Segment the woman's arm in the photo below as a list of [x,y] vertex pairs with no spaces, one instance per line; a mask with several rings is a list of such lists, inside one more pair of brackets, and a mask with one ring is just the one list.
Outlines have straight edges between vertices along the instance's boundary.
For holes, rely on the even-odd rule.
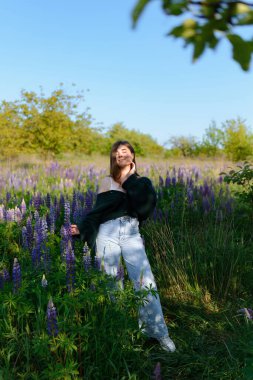
[[[92,248],[94,247],[97,234],[99,226],[101,222],[102,217],[106,214],[111,212],[118,207],[119,204],[122,200],[122,192],[113,192],[109,191],[110,187],[108,189],[108,179],[106,183],[101,183],[101,189],[107,190],[98,193],[95,204],[92,210],[79,222],[75,225],[71,225],[71,231],[73,235],[77,235],[79,233],[81,238],[84,242],[86,241],[89,247]],[[105,185],[106,187],[102,187]]]
[[[93,245],[99,224],[100,215],[102,211],[100,203],[100,197],[97,197],[96,202],[91,212],[87,214],[85,218],[78,223],[71,225],[71,234],[74,236],[81,235],[82,240],[87,242],[89,246]],[[99,187],[98,194],[100,194],[110,190],[110,177],[106,176],[108,177],[103,178]]]

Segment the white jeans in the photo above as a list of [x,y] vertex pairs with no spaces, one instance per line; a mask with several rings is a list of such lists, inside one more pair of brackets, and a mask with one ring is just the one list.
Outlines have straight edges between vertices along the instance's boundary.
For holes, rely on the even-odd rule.
[[[133,283],[135,289],[143,288],[152,286],[156,291],[157,288],[139,231],[139,223],[137,219],[128,216],[124,216],[113,220],[108,221],[100,225],[96,243],[97,251],[96,255],[103,261],[105,272],[115,277],[117,273],[122,254],[128,273],[130,279]],[[147,298],[148,300],[139,310],[139,324],[143,332],[149,336],[155,338],[159,338],[168,335],[168,330],[164,320],[160,302],[159,296],[156,292],[156,295],[148,294]]]

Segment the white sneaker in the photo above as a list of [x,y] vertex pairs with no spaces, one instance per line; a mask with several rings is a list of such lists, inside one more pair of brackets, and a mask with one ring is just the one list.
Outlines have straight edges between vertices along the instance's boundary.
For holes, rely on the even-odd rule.
[[167,335],[167,336],[162,337],[158,339],[159,342],[161,346],[165,351],[169,352],[173,353],[176,349],[175,345],[171,338]]

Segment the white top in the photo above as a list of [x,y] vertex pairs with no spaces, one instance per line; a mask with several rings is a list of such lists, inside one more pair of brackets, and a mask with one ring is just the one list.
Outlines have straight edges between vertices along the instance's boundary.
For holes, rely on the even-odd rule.
[[120,191],[124,193],[126,193],[126,192],[119,183],[118,183],[111,177],[105,177],[102,181],[98,193],[100,193],[112,190],[116,191]]
[[114,180],[111,176],[110,179],[110,190],[114,190],[124,192],[124,193],[126,192],[122,187],[120,184],[115,181]]

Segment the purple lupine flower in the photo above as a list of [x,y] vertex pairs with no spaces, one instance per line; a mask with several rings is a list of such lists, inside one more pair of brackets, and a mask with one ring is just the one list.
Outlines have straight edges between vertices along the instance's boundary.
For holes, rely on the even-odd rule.
[[140,276],[139,280],[135,281],[134,284],[135,290],[139,290],[143,287],[144,283],[144,274],[143,269],[140,274]]
[[192,206],[194,201],[194,197],[192,189],[188,187],[187,190],[187,195],[188,205],[191,207]]
[[155,380],[162,380],[161,371],[161,366],[160,362],[157,362],[157,363],[154,370],[153,375],[154,375],[153,378]]
[[27,208],[26,205],[24,198],[23,197],[21,204],[21,211],[23,217],[26,213]]
[[22,214],[20,209],[16,206],[15,205],[14,214],[14,221],[18,222],[19,223],[22,219]]
[[2,272],[4,281],[6,282],[10,280],[10,275],[7,269],[4,267]]
[[27,219],[26,228],[27,242],[29,251],[31,252],[32,251],[33,243],[33,231],[31,219],[29,216]]
[[4,280],[2,272],[0,272],[0,290],[3,289],[4,285]]
[[170,187],[171,181],[171,179],[169,175],[167,175],[165,181],[165,187],[168,187],[166,188]]
[[12,193],[8,192],[6,194],[6,203],[8,204],[11,198],[11,194]]
[[38,193],[34,195],[33,200],[33,204],[36,210],[38,211],[40,207],[43,203],[42,198],[40,193]]
[[183,181],[184,175],[184,174],[181,168],[179,166],[178,173],[178,181],[181,183],[185,182]]
[[[38,256],[40,256],[40,253],[38,253],[38,247],[36,246],[34,246],[31,253],[32,263],[35,268],[38,264]],[[36,235],[36,232],[35,233]]]
[[171,181],[173,186],[177,185],[176,184],[176,177],[172,177],[172,180]]
[[164,186],[164,182],[163,178],[159,175],[159,186],[162,187]]
[[21,286],[21,268],[19,263],[17,259],[18,258],[14,258],[13,271],[12,275],[13,281],[13,290],[15,294]]
[[69,226],[70,222],[70,203],[67,201],[65,201],[64,204],[64,224],[65,226]]
[[43,231],[41,228],[41,223],[39,218],[36,222],[35,226],[34,237],[34,245],[32,251],[32,261],[34,266],[38,266],[41,260],[42,251],[43,237]]
[[90,251],[89,247],[88,246],[88,245],[86,241],[83,247],[83,254],[88,254]]
[[121,289],[123,288],[124,280],[124,268],[122,264],[120,264],[117,269],[116,280],[118,284]]
[[67,288],[70,293],[74,288],[75,278],[75,257],[74,252],[72,248],[71,242],[69,240],[68,244],[68,248],[66,252],[66,270]]
[[56,308],[53,303],[52,299],[50,299],[47,306],[47,331],[49,335],[55,337],[57,336],[59,332],[58,325],[57,316],[57,312]]
[[64,226],[65,225],[62,225],[60,230],[61,240],[60,244],[61,256],[64,257],[66,256],[66,254],[68,243],[68,232]]
[[0,289],[3,289],[5,282],[9,281],[10,277],[9,273],[5,267],[3,267],[0,271]]
[[34,215],[35,223],[38,223],[40,216],[39,218],[39,214],[37,210],[35,210]]
[[24,249],[28,249],[28,245],[27,234],[27,230],[26,226],[23,226],[22,229],[22,245]]
[[15,221],[15,218],[14,209],[9,209],[7,210],[6,211],[6,220],[9,222]]
[[41,217],[40,224],[41,233],[43,241],[45,241],[47,239],[48,227],[47,223],[45,218],[43,217],[42,219]]
[[4,220],[5,218],[5,208],[3,204],[1,204],[0,207],[0,220]]
[[60,245],[61,249],[61,253],[62,257],[65,257],[68,247],[70,241],[72,247],[72,239],[71,230],[71,226],[70,224],[68,225],[64,225],[62,226],[60,231],[61,237],[62,238],[61,241]]
[[101,270],[101,258],[100,258],[96,256],[94,258],[94,268],[98,270]]
[[86,215],[89,211],[91,211],[93,203],[93,199],[94,195],[92,191],[92,190],[89,189],[86,193],[85,196],[85,211]]
[[43,255],[44,265],[46,267],[48,267],[48,255],[47,257],[48,251],[46,246],[47,234],[48,228],[46,220],[44,217],[37,219],[35,224],[34,239],[34,246],[32,252],[32,260],[34,265],[38,265],[40,264],[42,255]]
[[207,182],[205,180],[204,185],[202,189],[202,195],[205,196],[209,196],[210,194],[210,188]]
[[233,200],[234,199],[230,198],[225,202],[225,208],[227,213],[230,214],[231,214],[232,210],[232,206]]
[[238,310],[239,315],[242,315],[251,320],[253,319],[253,310],[249,308],[243,308]]
[[47,287],[48,283],[47,278],[46,280],[45,274],[43,274],[41,282],[42,287],[45,287],[43,288]]
[[80,201],[81,206],[84,206],[85,202],[85,198],[84,194],[79,192],[78,197],[79,203]]
[[210,209],[210,204],[207,197],[204,197],[202,201],[202,203],[204,211],[205,214],[209,213]]
[[91,259],[89,247],[88,246],[86,241],[83,248],[83,261],[84,269],[87,273],[91,267]]
[[220,175],[218,179],[218,183],[221,184],[223,183],[223,176]]
[[210,193],[210,200],[212,205],[216,204],[215,203],[215,194],[213,190],[211,188]]
[[58,204],[58,201],[56,195],[54,198],[54,203],[53,207],[54,207],[55,218],[56,220],[59,216],[60,212],[60,204]]
[[46,198],[46,205],[50,210],[51,204],[51,197],[49,193],[47,193]]

